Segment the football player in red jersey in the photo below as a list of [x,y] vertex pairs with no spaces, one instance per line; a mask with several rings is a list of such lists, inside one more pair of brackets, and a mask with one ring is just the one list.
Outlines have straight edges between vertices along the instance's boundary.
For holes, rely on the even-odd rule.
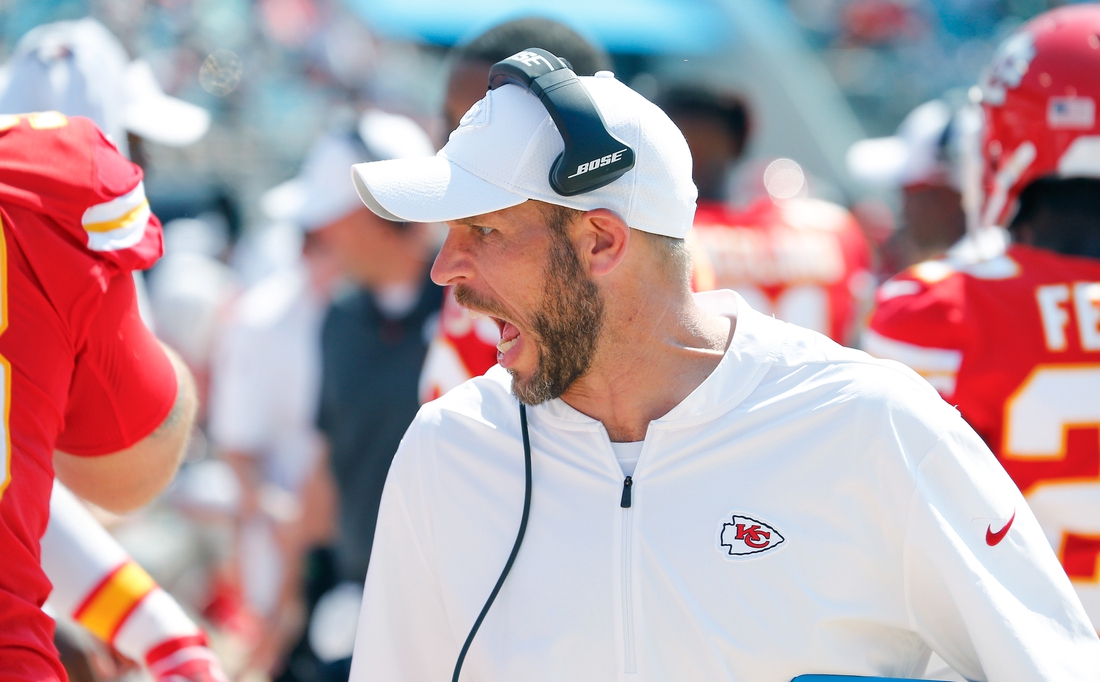
[[847,210],[828,202],[804,197],[805,179],[800,168],[791,160],[778,160],[769,165],[762,178],[764,191],[744,207],[731,207],[727,187],[728,170],[741,158],[751,130],[747,107],[739,98],[699,86],[680,86],[663,95],[659,103],[685,135],[693,158],[693,179],[700,192],[694,225],[695,285],[696,290],[729,288],[741,294],[754,309],[820,332],[842,343],[852,343],[861,305],[869,300],[872,286],[870,250],[859,224]]
[[773,314],[779,319],[821,332],[842,343],[853,344],[861,309],[864,315],[873,285],[870,251],[860,226],[849,212],[836,204],[809,198],[778,200],[766,195],[739,210],[718,202],[699,200],[694,223],[695,290],[730,288],[740,293],[754,309]]
[[[111,648],[135,661],[143,662],[156,680],[206,682],[225,679],[213,653],[204,645],[205,635],[184,613],[178,604],[140,568],[65,487],[55,481],[46,533],[41,537],[41,565],[53,588],[46,609],[59,618],[79,623]],[[6,85],[0,87],[0,113],[60,110],[63,114],[89,116],[121,150],[137,156],[142,139],[171,146],[186,146],[201,138],[209,125],[209,114],[203,109],[164,94],[146,62],[130,59],[118,39],[96,20],[89,18],[42,25],[23,35],[3,69],[9,73]],[[78,655],[83,649],[79,640],[58,642],[59,650],[71,649],[71,656],[61,656],[71,673],[79,667]],[[69,630],[61,626],[57,636],[61,640]],[[140,290],[140,272],[134,278]]]
[[[1025,494],[1096,627],[1100,628],[1100,130],[1096,110],[1100,95],[1100,5],[1086,4],[1055,9],[1028,22],[1000,47],[980,87],[984,116],[982,225],[1008,227],[1013,243],[995,257],[969,258],[957,255],[916,265],[879,287],[875,312],[864,345],[870,353],[903,361],[925,376],[956,407],[984,439]],[[991,523],[986,540],[992,546],[1003,538],[1001,524]]]
[[52,642],[53,621],[40,610],[51,588],[39,564],[39,541],[46,527],[54,475],[77,494],[111,511],[127,511],[145,503],[169,482],[177,469],[195,412],[195,394],[190,375],[181,362],[158,343],[139,318],[131,271],[149,267],[162,252],[161,229],[145,198],[141,170],[126,160],[89,120],[52,113],[0,116],[0,369],[3,375],[3,436],[0,440],[0,552],[4,557],[4,570],[0,572],[0,666],[10,680],[64,680],[65,676]]

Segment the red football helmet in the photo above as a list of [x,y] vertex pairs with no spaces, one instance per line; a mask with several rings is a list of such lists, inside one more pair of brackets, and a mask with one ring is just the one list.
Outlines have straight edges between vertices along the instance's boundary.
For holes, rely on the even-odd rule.
[[1005,225],[1015,211],[1019,195],[1031,182],[1042,177],[1100,177],[1100,128],[1097,117],[1097,103],[1100,99],[1100,4],[1083,4],[1062,7],[1042,14],[1027,23],[1000,46],[981,81],[981,100],[985,121],[981,153],[983,160],[983,197],[981,213],[981,225]]

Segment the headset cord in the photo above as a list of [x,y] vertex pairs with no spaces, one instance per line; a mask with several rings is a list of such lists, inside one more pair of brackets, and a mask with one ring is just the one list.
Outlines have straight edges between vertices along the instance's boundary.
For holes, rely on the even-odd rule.
[[523,509],[517,535],[510,555],[494,587],[472,627],[467,637],[456,662],[452,682],[458,682],[463,663],[472,642],[483,621],[492,605],[513,565],[524,537],[530,510],[532,487],[532,471],[531,452],[526,410],[526,406],[520,402],[520,419],[524,452],[525,476],[525,488]]

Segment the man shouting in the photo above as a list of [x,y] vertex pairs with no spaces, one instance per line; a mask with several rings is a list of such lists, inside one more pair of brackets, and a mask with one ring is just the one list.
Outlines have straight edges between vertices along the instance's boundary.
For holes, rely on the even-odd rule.
[[932,650],[968,676],[993,680],[1093,679],[1100,668],[1100,643],[1030,511],[987,447],[929,385],[900,364],[878,360],[753,311],[732,291],[691,294],[685,237],[692,223],[696,195],[687,144],[668,116],[606,72],[577,79],[550,53],[526,50],[493,68],[490,92],[469,111],[436,158],[360,163],[352,174],[365,205],[389,220],[448,223],[449,232],[431,273],[438,284],[454,285],[458,302],[495,320],[501,330],[497,367],[421,408],[392,463],[381,504],[352,669],[352,680],[521,680],[747,680],[784,682],[804,673],[910,676],[922,674]]

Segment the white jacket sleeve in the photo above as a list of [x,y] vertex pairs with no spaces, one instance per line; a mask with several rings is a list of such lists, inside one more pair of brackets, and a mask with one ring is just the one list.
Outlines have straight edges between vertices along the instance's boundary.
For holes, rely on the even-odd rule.
[[391,466],[382,496],[357,632],[350,677],[351,682],[421,682],[450,680],[460,646],[449,624],[432,561],[431,526],[418,464],[424,453],[417,452],[423,441],[419,438],[418,423],[414,422],[401,444]]
[[950,665],[968,679],[1001,682],[1032,680],[1061,681],[1100,680],[1100,642],[1069,582],[1022,495],[979,437],[960,420],[925,455],[917,468],[916,486],[910,503],[905,542],[905,578],[912,628]]

